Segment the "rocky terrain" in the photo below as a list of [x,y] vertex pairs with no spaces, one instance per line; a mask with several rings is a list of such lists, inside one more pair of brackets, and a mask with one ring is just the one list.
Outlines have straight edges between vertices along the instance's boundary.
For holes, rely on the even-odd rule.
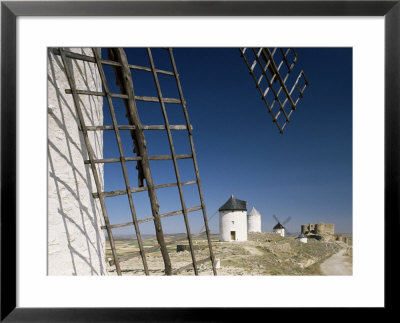
[[[212,235],[213,252],[216,259],[220,259],[220,266],[217,270],[217,275],[318,275],[333,274],[321,270],[320,265],[333,255],[341,251],[347,262],[351,265],[352,261],[352,247],[338,241],[321,241],[310,238],[306,244],[299,242],[296,237],[283,237],[274,233],[248,233],[248,241],[242,242],[222,242],[218,240],[218,235]],[[131,253],[139,251],[136,240],[122,239],[116,241],[118,256],[124,260],[120,262],[123,275],[144,275],[143,266],[140,256],[130,257]],[[177,245],[187,245],[187,240],[175,241],[186,237],[183,235],[169,235],[166,239],[173,269],[175,270],[192,263],[190,251],[177,252]],[[164,264],[159,250],[155,250],[146,254],[150,275],[163,275]],[[209,251],[205,234],[195,236],[194,243],[195,247],[195,256],[197,261],[209,258]],[[212,275],[211,262],[207,260],[198,266],[200,275]],[[149,237],[144,239],[145,248],[153,247],[157,245],[155,237]],[[181,275],[194,275],[193,267],[190,267],[175,273]],[[108,265],[108,271],[110,275],[116,275],[115,266]],[[107,247],[107,258],[111,260],[111,250]]]

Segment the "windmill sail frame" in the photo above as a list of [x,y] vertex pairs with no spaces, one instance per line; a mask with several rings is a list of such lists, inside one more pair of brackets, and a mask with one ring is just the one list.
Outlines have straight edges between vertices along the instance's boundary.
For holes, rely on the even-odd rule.
[[[194,274],[198,276],[198,265],[211,261],[212,273],[216,275],[215,261],[211,243],[210,231],[208,225],[205,205],[200,182],[197,160],[192,135],[192,130],[173,53],[171,48],[167,48],[173,71],[166,71],[155,68],[151,48],[146,48],[151,67],[140,66],[129,64],[125,51],[121,48],[113,48],[113,60],[102,59],[98,48],[93,48],[93,57],[75,53],[61,48],[53,48],[53,53],[61,56],[70,88],[65,92],[72,95],[77,114],[79,125],[88,154],[88,159],[83,162],[89,164],[95,181],[97,192],[93,192],[93,197],[99,199],[105,223],[102,228],[107,231],[113,258],[112,265],[116,266],[116,271],[118,275],[122,274],[120,262],[138,256],[142,258],[144,274],[149,275],[149,270],[145,254],[160,248],[164,263],[166,275],[176,274],[185,269],[193,268]],[[177,215],[183,215],[187,232],[187,237],[191,251],[192,263],[173,270],[168,253],[161,222],[162,218]],[[109,126],[100,125],[96,126],[86,126],[79,98],[79,95],[106,96],[112,119],[113,125]],[[72,60],[78,60],[95,63],[100,74],[104,92],[96,92],[77,89],[70,66]],[[88,132],[93,131],[107,131],[114,130],[120,156],[116,158],[96,159],[89,139]],[[209,257],[196,261],[193,245],[193,236],[190,230],[188,213],[202,210],[204,223],[206,229]],[[96,164],[101,163],[121,163],[125,185],[125,189],[106,193],[102,189]],[[125,257],[118,257],[112,229],[134,225],[135,231],[140,251]],[[131,222],[116,224],[111,225],[104,198],[127,194],[132,218]],[[163,130],[167,131],[171,155],[148,156],[143,130]],[[143,126],[140,121],[135,101],[156,102],[160,103],[164,119],[164,125],[155,125]],[[148,160],[173,160],[176,182],[158,185],[154,185]],[[132,69],[146,71],[151,73],[157,89],[157,97],[141,96],[134,96],[134,86],[130,71]],[[176,211],[160,214],[156,193],[156,190],[165,187],[178,187],[181,209]],[[131,193],[147,191],[149,195],[152,211],[152,216],[138,221]],[[176,155],[171,134],[175,130],[186,130],[189,138],[191,154]],[[158,246],[145,249],[142,240],[139,224],[153,220],[155,227]],[[178,89],[179,99],[164,98],[161,91],[158,74],[172,75]],[[170,125],[164,103],[180,104],[183,110],[186,125]],[[192,159],[195,172],[196,180],[181,183],[177,161],[180,159]],[[200,206],[187,208],[183,197],[182,185],[197,184],[200,202]],[[121,73],[114,72],[121,89],[125,89],[119,94],[110,92],[104,70],[103,65],[117,67]],[[136,157],[126,157],[121,142],[120,130],[130,130],[135,146]],[[116,118],[112,98],[124,99],[129,125],[118,125]],[[142,169],[142,175],[139,174],[139,187],[133,188],[130,184],[127,172],[127,162],[136,161]],[[144,178],[147,182],[145,187],[143,183]]]
[[272,50],[268,48],[239,48],[240,53],[254,81],[263,101],[267,107],[268,111],[281,134],[289,121],[292,114],[296,109],[297,104],[303,97],[303,93],[309,85],[305,73],[301,70],[295,79],[290,78],[298,58],[297,54],[294,48],[288,48],[285,50],[282,48],[273,48]]

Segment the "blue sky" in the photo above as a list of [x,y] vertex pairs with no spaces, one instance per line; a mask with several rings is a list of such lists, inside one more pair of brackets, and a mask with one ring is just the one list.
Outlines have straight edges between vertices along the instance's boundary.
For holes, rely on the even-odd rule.
[[[289,216],[291,220],[286,226],[290,232],[299,232],[301,224],[323,222],[334,223],[336,233],[352,233],[352,48],[295,48],[299,57],[295,70],[304,69],[310,84],[282,136],[273,123],[237,48],[174,48],[174,54],[191,123],[194,128],[193,134],[203,192],[209,218],[232,194],[248,203],[248,212],[254,205],[262,214],[262,230],[269,233],[275,224],[272,214],[283,220]],[[106,198],[106,206],[112,223],[129,222],[131,218],[127,196]],[[170,154],[166,131],[145,131],[149,155],[159,155]],[[172,161],[151,161],[150,165],[155,184],[176,182]],[[132,70],[136,95],[157,96],[151,72]],[[157,190],[161,213],[181,209],[177,187]],[[105,191],[125,189],[120,164],[105,164]],[[163,124],[160,104],[139,102],[138,107],[142,124]],[[151,216],[150,204],[146,192],[132,194],[138,219]],[[175,216],[162,220],[164,232],[169,233],[185,232],[183,216]],[[119,157],[114,132],[104,132],[104,158]],[[176,154],[191,153],[186,131],[173,131]],[[129,62],[136,65],[150,66],[145,49],[126,49]],[[164,97],[179,98],[173,77],[164,75],[159,78]],[[152,49],[156,67],[160,69],[171,70],[167,52],[162,49]],[[170,124],[185,124],[180,105],[167,104],[167,111]],[[196,185],[186,185],[183,190],[187,207],[200,205]],[[191,160],[180,160],[178,164],[183,181],[196,179]],[[198,233],[203,224],[202,212],[194,212],[189,214],[192,233]],[[125,111],[122,100],[113,99],[119,124],[128,124],[124,119]],[[125,155],[133,156],[133,147],[128,130],[122,133]],[[136,163],[128,163],[131,187],[137,187]],[[141,234],[154,234],[153,222],[140,224]],[[113,82],[111,68],[105,68],[111,92],[120,92]],[[218,233],[218,214],[208,223],[212,233]],[[134,233],[133,226],[112,231],[117,235]],[[104,107],[104,124],[111,124],[107,103]]]

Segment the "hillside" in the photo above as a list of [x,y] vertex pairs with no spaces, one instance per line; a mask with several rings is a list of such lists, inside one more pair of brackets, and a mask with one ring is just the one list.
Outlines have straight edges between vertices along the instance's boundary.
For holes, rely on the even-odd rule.
[[[217,271],[218,275],[323,275],[319,265],[329,257],[345,248],[351,263],[351,248],[342,242],[332,241],[320,241],[310,238],[306,244],[300,242],[294,237],[282,237],[273,233],[249,233],[247,242],[220,242],[217,235],[212,235],[212,242],[215,258],[220,259],[221,266]],[[141,258],[137,256],[132,259],[129,255],[138,251],[136,240],[123,239],[116,242],[119,257],[121,257],[121,268],[124,275],[143,275],[143,267]],[[177,245],[187,245],[187,240],[175,241],[186,237],[182,234],[177,235],[168,235],[166,241],[172,241],[168,245],[173,271],[191,263],[191,255],[189,251],[176,252]],[[150,275],[163,275],[163,261],[159,251],[155,250],[146,254]],[[205,235],[201,234],[194,239],[195,249],[195,256],[197,261],[207,258],[209,254]],[[199,275],[212,275],[210,261],[199,265]],[[155,237],[149,237],[144,239],[145,249],[157,245]],[[180,271],[179,275],[193,275],[193,267]],[[108,270],[111,275],[115,274],[115,266],[109,266]],[[107,252],[107,258],[111,258],[111,253],[108,245]]]

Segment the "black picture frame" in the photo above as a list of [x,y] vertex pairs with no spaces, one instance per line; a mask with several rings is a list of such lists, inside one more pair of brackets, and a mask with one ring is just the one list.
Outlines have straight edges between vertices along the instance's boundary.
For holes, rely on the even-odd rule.
[[[399,178],[400,152],[399,148],[400,70],[400,0],[388,1],[263,1],[104,1],[100,2],[86,1],[2,1],[1,6],[1,287],[1,321],[8,322],[114,322],[143,321],[162,322],[170,321],[179,322],[198,321],[236,321],[239,317],[237,312],[244,309],[220,308],[209,309],[199,308],[94,308],[16,308],[17,291],[16,272],[16,211],[17,207],[16,194],[16,167],[17,163],[16,148],[17,127],[16,122],[16,31],[16,19],[20,16],[384,16],[385,20],[385,309],[392,309],[395,305],[390,290],[398,286],[399,279],[390,274],[396,257],[390,257],[391,237],[399,234]],[[264,313],[265,309],[251,309],[253,318]],[[399,250],[394,250],[392,255],[397,255]]]

